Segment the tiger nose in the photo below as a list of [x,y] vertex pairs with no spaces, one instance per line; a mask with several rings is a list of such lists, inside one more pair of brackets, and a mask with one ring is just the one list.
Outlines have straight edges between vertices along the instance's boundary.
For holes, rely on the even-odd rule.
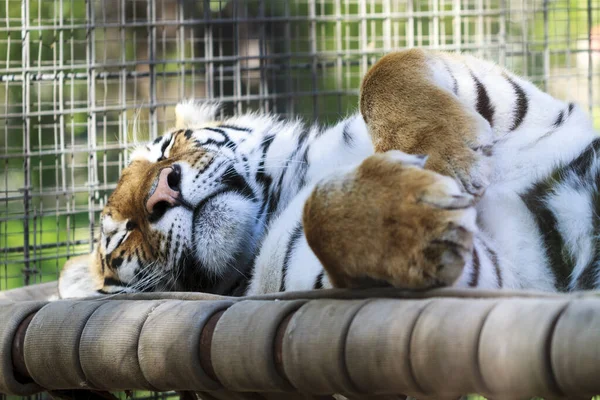
[[159,174],[158,183],[156,188],[147,201],[146,206],[148,212],[152,213],[156,205],[162,202],[166,202],[169,206],[177,206],[180,202],[181,167],[177,165],[172,165],[174,166],[162,169]]

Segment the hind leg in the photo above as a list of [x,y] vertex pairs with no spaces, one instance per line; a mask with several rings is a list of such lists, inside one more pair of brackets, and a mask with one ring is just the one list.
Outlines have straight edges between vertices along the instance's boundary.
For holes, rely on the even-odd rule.
[[426,168],[457,179],[466,191],[475,195],[481,195],[488,184],[491,172],[491,156],[492,133],[490,125],[485,118],[459,99],[457,82],[447,66],[460,60],[445,54],[432,53],[414,49],[387,55],[375,64],[363,79],[360,103],[361,112],[368,126],[376,151],[400,150],[410,154],[425,154],[429,156]]

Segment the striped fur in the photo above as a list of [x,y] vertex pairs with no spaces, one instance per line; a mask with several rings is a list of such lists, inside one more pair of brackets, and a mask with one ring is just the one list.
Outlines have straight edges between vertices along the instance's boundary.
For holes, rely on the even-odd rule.
[[[331,287],[328,275],[311,249],[302,228],[302,213],[305,202],[316,186],[340,182],[340,172],[350,172],[375,151],[365,122],[360,114],[353,115],[329,128],[311,127],[296,121],[282,121],[270,115],[249,114],[220,121],[214,120],[215,109],[188,104],[178,107],[178,128],[185,128],[179,136],[186,144],[207,153],[212,161],[201,170],[189,158],[177,160],[183,171],[181,192],[191,208],[171,207],[154,222],[139,221],[107,208],[103,214],[109,223],[103,225],[100,248],[84,263],[80,259],[64,269],[60,285],[62,297],[80,297],[84,293],[130,291],[142,287],[146,290],[195,290],[237,295]],[[481,157],[486,156],[486,165],[475,163],[474,175],[490,183],[476,205],[478,226],[469,227],[475,235],[471,255],[455,285],[463,287],[500,288],[523,288],[556,291],[596,288],[600,285],[598,273],[600,258],[600,207],[598,143],[589,118],[579,107],[553,98],[525,80],[495,65],[472,57],[433,53],[428,56],[429,79],[442,90],[459,100],[463,107],[480,117],[479,143],[472,144]],[[137,254],[128,245],[131,223],[144,226],[148,234],[171,238],[180,237],[179,246],[170,246],[171,253],[157,259],[149,255],[158,249],[137,245]],[[174,135],[174,131],[134,153],[132,165],[140,160],[168,165],[173,144],[164,144]],[[140,279],[153,284],[140,286]],[[144,261],[138,251],[147,253]]]

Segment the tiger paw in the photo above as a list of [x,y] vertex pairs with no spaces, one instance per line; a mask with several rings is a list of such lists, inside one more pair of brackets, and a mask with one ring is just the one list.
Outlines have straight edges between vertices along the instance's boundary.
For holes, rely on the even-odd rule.
[[309,245],[324,266],[333,285],[337,287],[357,287],[387,285],[403,288],[424,288],[452,285],[460,276],[473,248],[473,234],[475,227],[474,197],[463,192],[454,179],[423,169],[425,157],[408,155],[397,150],[371,156],[356,168],[326,179],[318,184],[305,204],[303,219],[305,232]]
[[492,170],[491,160],[490,156],[483,154],[487,153],[491,154],[490,146],[477,146],[466,150],[468,157],[471,161],[465,166],[451,166],[449,172],[441,171],[439,172],[445,172],[444,175],[455,177],[461,185],[463,190],[479,199],[485,192],[490,183],[490,178]]
[[449,148],[444,147],[432,149],[432,154],[426,167],[431,170],[456,179],[463,190],[477,198],[481,197],[489,185],[493,170],[493,135],[492,130],[488,122],[476,113],[469,117],[469,124],[465,124],[470,128],[468,134],[459,135],[453,139],[459,140],[460,145]]

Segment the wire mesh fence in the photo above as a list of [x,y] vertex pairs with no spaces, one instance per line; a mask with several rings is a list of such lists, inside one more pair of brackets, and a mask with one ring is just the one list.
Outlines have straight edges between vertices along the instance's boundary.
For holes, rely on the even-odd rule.
[[0,68],[0,94],[5,101],[0,112],[0,290],[55,279],[67,257],[91,251],[99,212],[114,186],[132,148],[138,143],[156,137],[173,123],[172,107],[184,98],[221,100],[224,114],[261,110],[330,123],[356,108],[360,78],[381,54],[400,48],[423,47],[469,52],[505,65],[556,96],[582,104],[600,126],[600,0],[164,0],[5,0],[0,7],[0,56],[5,58]]

